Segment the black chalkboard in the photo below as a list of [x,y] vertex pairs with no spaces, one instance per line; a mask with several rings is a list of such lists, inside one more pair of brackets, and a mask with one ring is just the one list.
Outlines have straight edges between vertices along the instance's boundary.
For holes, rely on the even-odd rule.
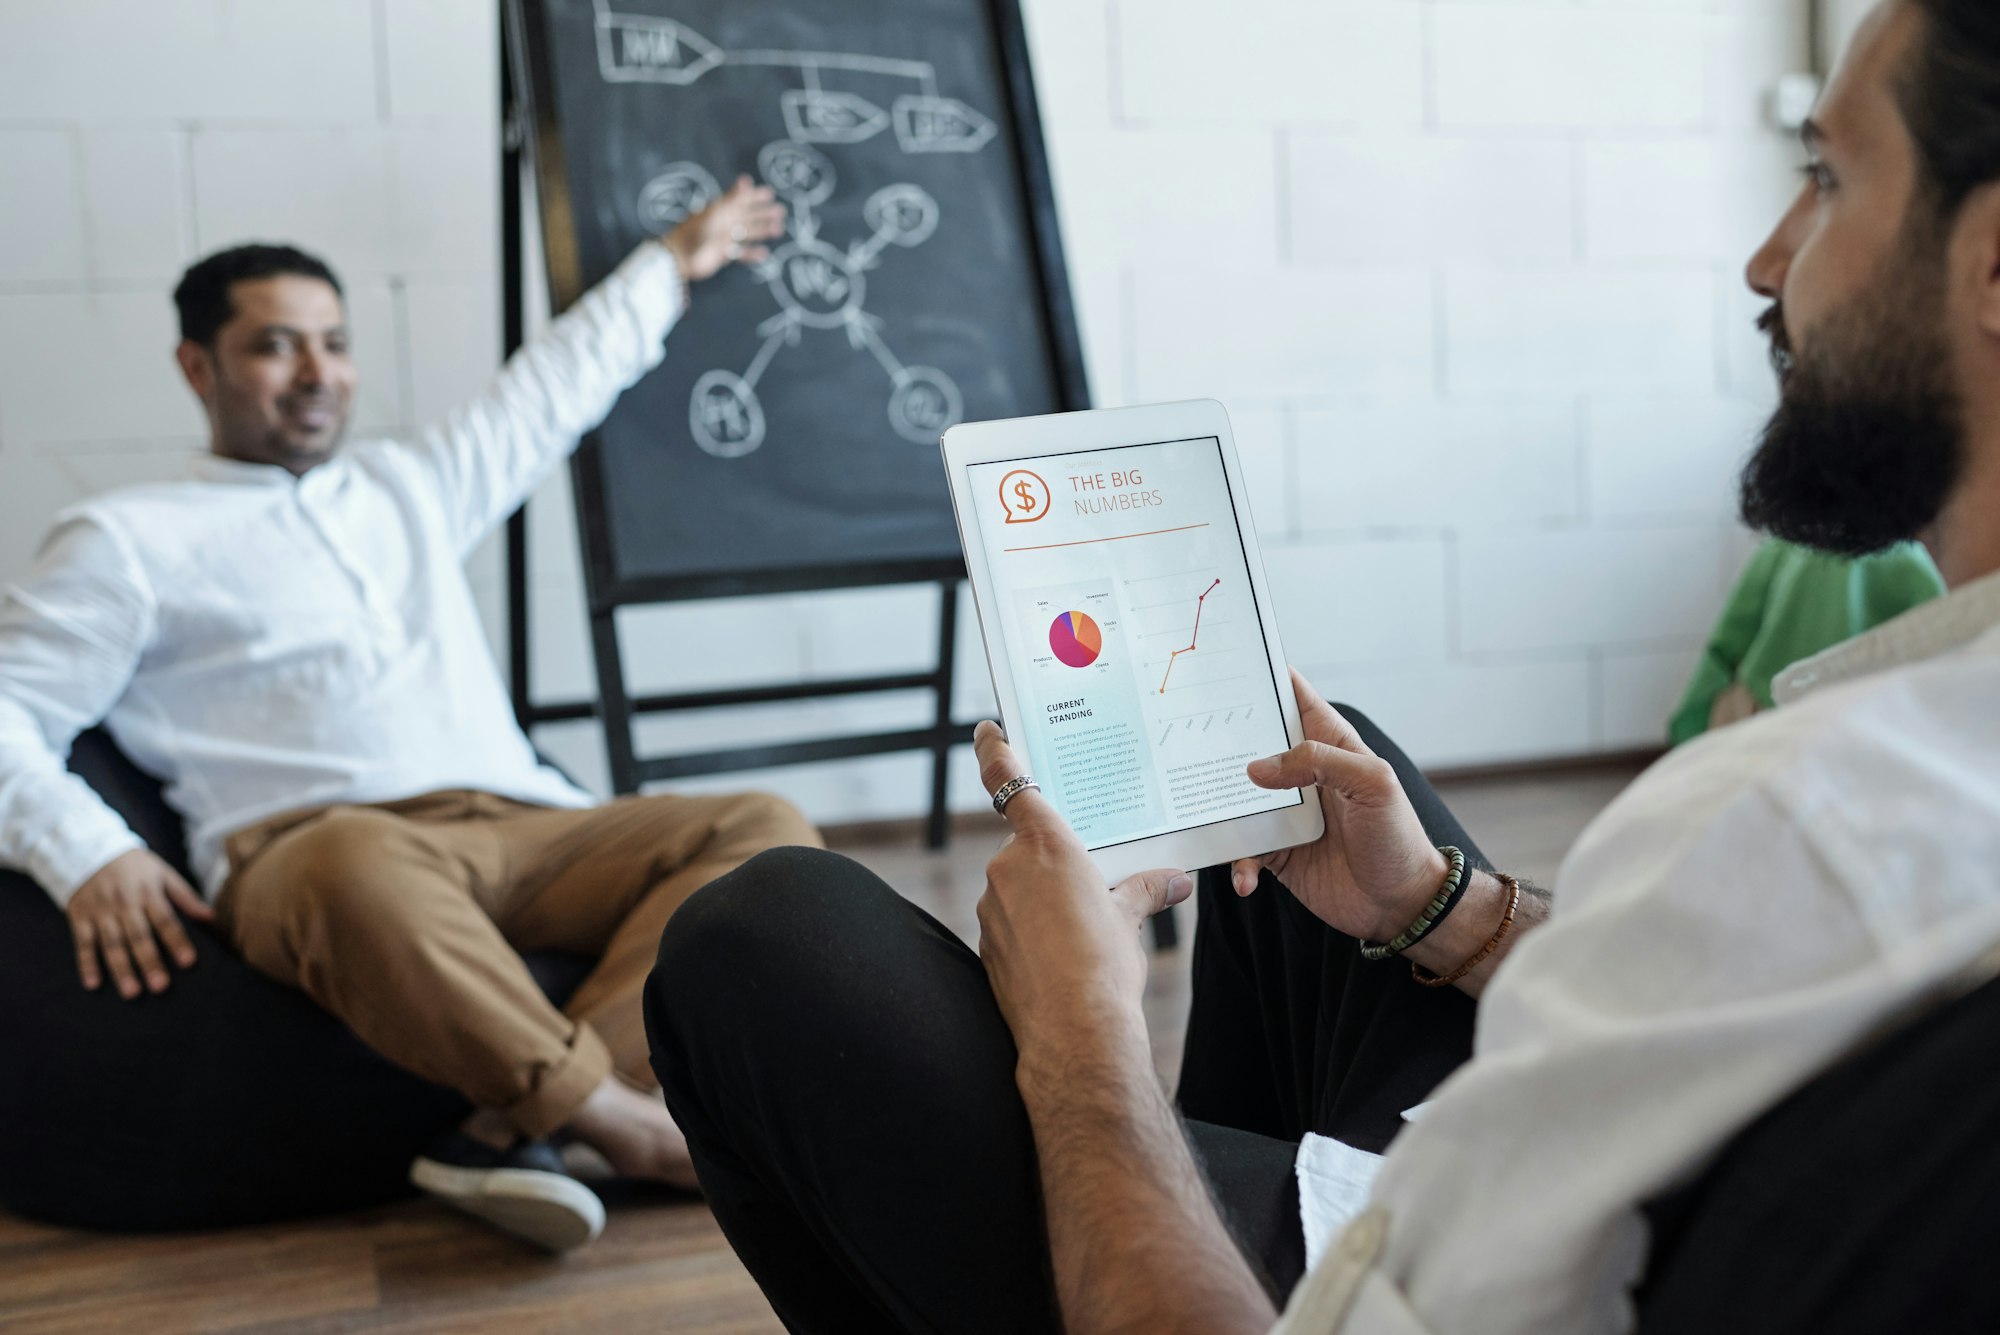
[[957,563],[960,553],[936,441],[954,423],[1088,406],[1016,0],[520,0],[511,18],[530,111],[552,297],[560,309],[609,272],[643,239],[663,232],[742,173],[772,185],[790,208],[789,231],[766,266],[730,269],[705,285],[669,340],[665,364],[627,393],[577,459],[579,490],[601,601],[889,581],[900,570]]

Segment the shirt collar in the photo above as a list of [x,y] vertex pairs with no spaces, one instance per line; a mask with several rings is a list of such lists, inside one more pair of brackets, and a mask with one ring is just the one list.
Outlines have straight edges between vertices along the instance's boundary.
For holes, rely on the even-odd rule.
[[2000,571],[1968,583],[1940,600],[1924,604],[1864,634],[1797,663],[1780,674],[1773,683],[1774,698],[1782,706],[1812,691],[1942,655],[1966,645],[2000,625]]
[[300,477],[277,465],[251,462],[225,457],[211,452],[196,456],[193,462],[193,475],[200,480],[230,485],[254,486],[270,488],[291,487],[309,484],[318,487],[325,483],[312,481],[322,474],[331,475],[328,471],[338,464],[342,456],[338,455]]

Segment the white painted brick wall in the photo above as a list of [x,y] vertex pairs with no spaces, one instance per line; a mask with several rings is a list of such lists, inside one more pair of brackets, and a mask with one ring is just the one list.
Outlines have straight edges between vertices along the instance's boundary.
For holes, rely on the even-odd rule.
[[1575,255],[1574,147],[1558,136],[1507,138],[1468,135],[1348,134],[1314,129],[1288,134],[1289,258],[1302,265],[1445,261],[1567,261]]
[[[1763,127],[1762,93],[1778,74],[1807,62],[1800,0],[1025,0],[1087,351],[1100,403],[1217,394],[1230,404],[1291,652],[1325,690],[1376,715],[1424,762],[1453,765],[1639,746],[1657,737],[1746,543],[1730,519],[1730,477],[1771,397],[1741,264],[1791,189],[1784,138]],[[173,369],[170,285],[187,261],[236,240],[279,237],[323,249],[349,281],[369,430],[407,430],[436,418],[484,382],[497,358],[494,4],[480,0],[18,0],[0,19],[0,580],[20,573],[53,511],[96,489],[174,474],[203,443],[201,421]],[[912,589],[735,601],[638,612],[628,617],[628,676],[641,691],[919,668],[932,654],[933,591]],[[561,477],[534,504],[535,673],[549,697],[585,693],[591,682],[574,530]],[[653,720],[642,742],[677,750],[927,721],[921,696]],[[762,776],[826,820],[913,814],[927,791],[922,757],[891,757]],[[591,724],[548,729],[544,745],[600,786],[603,756]],[[973,617],[961,618],[961,717],[991,709]],[[495,543],[470,563],[498,645],[502,587]],[[955,800],[980,800],[968,756],[954,764]]]

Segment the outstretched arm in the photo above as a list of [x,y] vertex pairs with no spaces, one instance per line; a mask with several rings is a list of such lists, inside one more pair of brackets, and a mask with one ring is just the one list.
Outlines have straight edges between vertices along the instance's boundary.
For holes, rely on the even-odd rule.
[[[1017,1080],[1033,1127],[1059,1301],[1070,1335],[1128,1332],[1225,1334],[1266,1331],[1276,1319],[1274,1306],[1223,1225],[1152,1065],[1141,1003],[1147,964],[1138,929],[1151,914],[1192,894],[1191,878],[1174,871],[1147,872],[1107,892],[1080,841],[1037,791],[1012,797],[1004,812],[1014,833],[988,868],[988,884],[979,906],[981,956],[1019,1049]],[[1023,771],[996,725],[986,723],[976,736],[983,777],[990,792]]]
[[470,551],[493,526],[515,510],[588,431],[604,419],[619,397],[663,359],[665,338],[684,311],[688,284],[702,282],[734,261],[757,262],[768,256],[762,243],[783,232],[783,211],[767,189],[744,180],[666,237],[643,244],[608,277],[511,358],[488,391],[424,435],[415,449],[397,448],[394,457],[416,464],[441,500],[461,551]]

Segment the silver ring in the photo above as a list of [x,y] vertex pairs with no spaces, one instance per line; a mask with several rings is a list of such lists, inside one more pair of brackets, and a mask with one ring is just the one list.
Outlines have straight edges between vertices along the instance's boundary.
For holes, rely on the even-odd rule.
[[1007,781],[993,793],[992,804],[996,812],[1003,815],[1008,803],[1022,792],[1031,789],[1039,791],[1041,786],[1030,776],[1023,774]]

